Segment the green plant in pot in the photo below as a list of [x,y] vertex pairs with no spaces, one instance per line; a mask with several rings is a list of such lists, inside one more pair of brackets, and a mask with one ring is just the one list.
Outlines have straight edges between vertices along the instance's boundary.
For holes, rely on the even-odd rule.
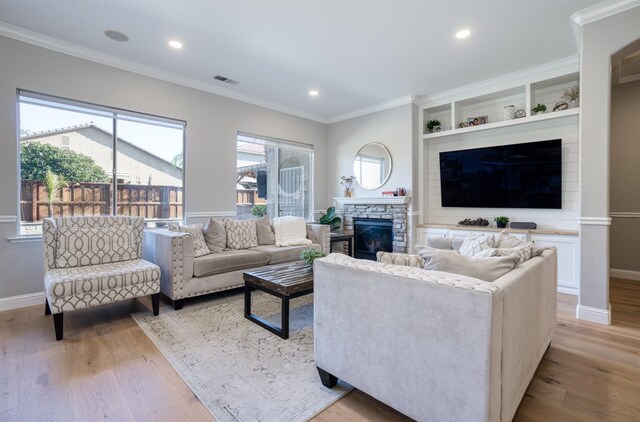
[[436,119],[432,119],[427,122],[427,129],[429,133],[432,133],[436,127],[440,127],[441,126],[441,122],[440,121]]
[[535,114],[544,113],[547,109],[546,105],[538,103],[532,110]]
[[506,228],[506,227],[509,222],[509,218],[505,216],[497,216],[499,217],[495,217],[494,220],[495,221],[498,228]]
[[323,252],[312,247],[309,248],[301,252],[300,257],[300,259],[304,261],[306,263],[312,266],[315,259],[321,258],[326,256],[327,254]]
[[341,217],[337,216],[335,212],[335,207],[328,207],[326,213],[324,213],[319,220],[319,223],[322,224],[329,225],[332,230],[339,229],[342,221]]

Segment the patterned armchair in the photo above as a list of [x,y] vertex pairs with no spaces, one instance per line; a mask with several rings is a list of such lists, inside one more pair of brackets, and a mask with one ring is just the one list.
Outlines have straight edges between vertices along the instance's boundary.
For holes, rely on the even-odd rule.
[[159,291],[160,267],[142,259],[142,243],[143,219],[139,217],[109,216],[85,216],[64,218],[45,218],[43,222],[44,258],[45,270],[45,315],[53,314],[56,340],[61,340],[63,336],[63,312],[89,307],[147,295],[151,295],[154,315],[159,315]]

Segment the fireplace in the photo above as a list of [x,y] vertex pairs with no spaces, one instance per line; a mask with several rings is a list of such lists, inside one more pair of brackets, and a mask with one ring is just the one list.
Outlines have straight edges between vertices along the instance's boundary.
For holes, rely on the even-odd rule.
[[389,252],[393,252],[393,244],[394,238],[393,219],[385,219],[353,218],[354,232],[354,257],[363,259],[376,260],[376,252],[380,251]]

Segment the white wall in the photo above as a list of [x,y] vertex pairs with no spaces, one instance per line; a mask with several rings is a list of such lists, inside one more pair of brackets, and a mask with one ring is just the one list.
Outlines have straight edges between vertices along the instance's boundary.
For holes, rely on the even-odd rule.
[[[547,120],[533,123],[455,135],[427,140],[424,148],[426,165],[424,170],[426,179],[424,196],[426,208],[424,215],[424,222],[438,224],[454,224],[466,218],[484,217],[492,223],[495,216],[502,215],[509,217],[511,221],[532,221],[537,223],[539,228],[555,228],[568,230],[577,229],[578,208],[579,202],[578,163],[579,140],[578,135],[578,118],[576,115],[563,118]],[[451,151],[482,147],[548,140],[562,138],[562,210],[530,209],[457,208],[441,206],[439,152]]]
[[[236,132],[240,131],[313,144],[315,163],[314,209],[327,208],[327,194],[324,175],[326,165],[326,125],[219,96],[154,79],[48,50],[0,36],[0,181],[0,221],[15,220],[18,208],[16,97],[17,88],[115,107],[179,119],[187,121],[187,129],[185,197],[187,213],[235,213]],[[14,244],[4,240],[17,234],[16,221],[0,223],[0,298],[41,291],[43,287],[42,247],[40,242]]]

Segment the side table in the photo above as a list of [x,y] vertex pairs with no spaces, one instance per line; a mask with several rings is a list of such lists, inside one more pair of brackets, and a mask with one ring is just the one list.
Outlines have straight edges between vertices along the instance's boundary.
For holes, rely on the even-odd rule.
[[353,243],[354,233],[349,231],[341,232],[330,233],[330,252],[333,252],[333,243],[347,241],[348,243],[348,255],[353,257]]

